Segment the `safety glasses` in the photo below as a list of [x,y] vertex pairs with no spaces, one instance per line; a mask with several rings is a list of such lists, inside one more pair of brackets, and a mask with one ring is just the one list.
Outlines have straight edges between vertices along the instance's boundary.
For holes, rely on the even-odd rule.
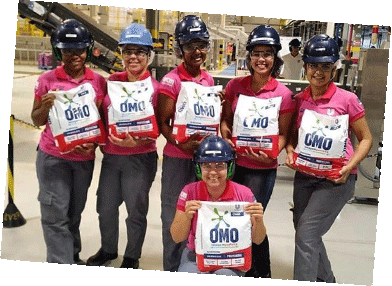
[[197,49],[202,52],[206,52],[209,50],[210,46],[209,42],[205,42],[203,41],[201,42],[194,42],[184,43],[183,46],[183,50],[187,52],[192,52],[196,50]]
[[334,64],[330,63],[308,63],[307,66],[309,70],[314,72],[318,70],[319,70],[323,72],[329,72],[333,70]]
[[135,55],[137,57],[146,57],[148,54],[149,53],[147,49],[143,49],[139,48],[141,49],[125,49],[121,52],[123,57],[129,57],[133,55]]
[[201,163],[200,165],[202,170],[204,171],[208,171],[208,172],[213,170],[217,171],[221,171],[227,168],[227,163],[225,162],[209,162],[207,163]]
[[271,59],[275,56],[274,55],[273,51],[254,51],[254,50],[250,53],[250,57],[254,59],[262,58],[265,59]]
[[63,55],[70,56],[74,54],[79,56],[80,55],[87,51],[86,50],[85,48],[80,49],[74,48],[63,48],[65,49],[61,49],[62,56]]

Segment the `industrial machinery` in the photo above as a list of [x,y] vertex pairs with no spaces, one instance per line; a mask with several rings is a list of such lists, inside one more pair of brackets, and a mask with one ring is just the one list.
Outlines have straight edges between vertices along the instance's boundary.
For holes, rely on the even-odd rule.
[[77,20],[87,27],[92,34],[95,40],[94,47],[99,49],[99,54],[94,52],[91,62],[103,70],[109,73],[121,70],[121,60],[117,51],[118,35],[114,35],[107,27],[100,25],[70,5],[63,3],[38,1],[20,0],[18,4],[18,10],[20,17],[29,19],[31,23],[50,36],[58,24],[63,20],[72,18]]

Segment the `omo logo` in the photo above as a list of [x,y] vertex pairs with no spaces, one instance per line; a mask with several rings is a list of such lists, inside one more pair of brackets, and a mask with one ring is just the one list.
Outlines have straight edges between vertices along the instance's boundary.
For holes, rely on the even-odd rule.
[[[229,212],[226,210],[223,215],[220,215],[217,209],[218,208],[214,208],[214,212],[219,217],[212,218],[211,221],[219,220],[217,224],[214,228],[210,230],[210,240],[213,244],[218,242],[220,243],[224,242],[228,243],[232,242],[233,243],[238,242],[239,238],[239,233],[237,228],[230,228],[230,225],[225,221],[223,217]],[[226,228],[220,228],[221,221],[224,225],[225,223]]]
[[[65,111],[65,116],[67,120],[72,121],[70,120],[75,120],[87,117],[91,116],[90,115],[89,109],[88,105],[81,106],[80,103],[74,102],[73,98],[69,98],[66,94],[63,94],[63,98],[65,98],[65,104],[69,104],[68,108]],[[71,106],[74,105],[74,107]]]
[[[143,111],[147,108],[144,101],[139,101],[137,98],[133,97],[137,94],[139,94],[148,90],[148,87],[145,87],[144,90],[138,89],[140,90],[134,90],[130,92],[129,93],[125,87],[122,88],[126,95],[122,95],[121,98],[127,97],[126,98],[124,102],[120,104],[120,111],[123,112],[138,112]],[[129,98],[133,100],[133,102],[128,102]]]
[[139,101],[141,102],[137,102],[129,103],[125,102],[120,104],[120,111],[123,112],[140,112],[145,110],[146,108],[145,102],[143,101]]
[[194,96],[192,97],[198,101],[194,105],[194,114],[197,115],[208,117],[215,117],[215,113],[214,106],[212,105],[207,104],[203,99],[204,98],[208,98],[214,96],[215,100],[215,102],[218,96],[216,93],[210,93],[204,94],[204,93],[199,95],[198,91],[195,87],[194,92]]
[[[305,136],[305,140],[304,144],[307,146],[317,147],[319,149],[330,150],[332,146],[333,140],[332,138],[328,138],[325,136],[327,136],[324,132],[324,130],[326,130],[330,129],[329,126],[323,126],[318,118],[316,121],[317,126],[312,127],[313,129],[317,129],[315,131],[311,133],[307,133]],[[316,134],[318,133],[322,133],[320,135]]]
[[252,104],[252,108],[248,109],[251,113],[250,119],[247,117],[244,118],[243,125],[244,127],[257,128],[263,128],[263,129],[268,127],[268,121],[269,121],[268,117],[263,116],[260,111],[264,109],[264,107],[259,108],[258,109],[256,104],[253,100]]

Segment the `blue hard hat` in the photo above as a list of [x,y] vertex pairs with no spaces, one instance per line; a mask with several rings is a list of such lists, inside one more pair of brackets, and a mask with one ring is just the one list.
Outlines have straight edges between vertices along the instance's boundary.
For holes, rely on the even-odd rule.
[[200,39],[205,41],[209,41],[209,33],[206,25],[202,19],[197,16],[193,15],[187,15],[177,23],[175,30],[175,39],[179,44],[196,39]]
[[54,31],[51,36],[51,44],[53,48],[56,58],[61,61],[62,57],[60,49],[80,49],[87,48],[87,60],[91,59],[94,40],[92,34],[88,30],[83,24],[78,21],[74,19],[67,19],[58,25]]
[[282,46],[281,46],[279,34],[277,32],[274,28],[268,25],[261,25],[257,27],[250,33],[247,43],[246,48],[249,52],[256,45],[270,45],[275,47],[276,51],[277,52],[281,50]]
[[194,160],[196,163],[213,162],[226,162],[231,161],[235,159],[235,153],[231,146],[222,138],[214,135],[210,135],[203,140],[195,151],[194,156]]
[[151,34],[145,27],[139,24],[134,23],[124,29],[123,30],[120,36],[119,45],[137,45],[149,47],[151,50],[153,47],[153,42]]
[[93,46],[94,40],[91,34],[88,30],[83,24],[78,21],[74,19],[67,19],[57,26],[56,30],[52,33],[51,38],[51,43],[54,48],[62,49],[67,48],[74,48],[79,49],[84,48],[88,48]]
[[203,140],[195,151],[194,154],[195,170],[197,178],[202,179],[202,173],[200,163],[217,162],[227,162],[227,178],[229,179],[234,176],[235,166],[235,159],[236,157],[234,149],[222,138],[214,135],[210,135]]
[[314,36],[308,40],[304,47],[303,55],[303,59],[304,63],[335,63],[339,58],[339,47],[337,41],[325,34],[320,34]]

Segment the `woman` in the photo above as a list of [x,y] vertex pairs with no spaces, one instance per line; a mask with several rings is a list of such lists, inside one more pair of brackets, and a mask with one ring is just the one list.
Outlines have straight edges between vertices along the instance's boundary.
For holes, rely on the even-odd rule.
[[[291,91],[275,79],[278,75],[283,62],[278,55],[279,50],[281,49],[280,38],[277,32],[271,26],[260,25],[253,30],[249,36],[246,48],[248,52],[246,58],[247,65],[252,75],[232,79],[227,85],[225,89],[225,99],[223,106],[221,125],[222,136],[235,148],[235,144],[232,142],[233,126],[233,118],[237,108],[243,108],[237,106],[239,95],[264,99],[282,97],[278,119],[279,131],[278,144],[279,152],[284,148],[291,120],[295,107]],[[233,181],[244,185],[250,188],[256,197],[256,200],[262,204],[265,210],[270,199],[276,178],[277,166],[277,159],[269,157],[264,151],[255,152],[250,148],[242,154],[240,154],[236,163],[236,172],[233,178]],[[268,236],[260,246],[254,245],[252,252],[254,260],[252,269],[248,271],[247,276],[260,277],[271,277]]]
[[209,36],[206,25],[199,17],[192,15],[187,15],[176,24],[175,35],[176,44],[175,49],[177,57],[182,59],[183,63],[162,78],[159,89],[157,119],[162,135],[166,138],[167,142],[163,151],[162,180],[161,203],[162,236],[163,238],[163,269],[166,271],[176,271],[179,265],[181,253],[185,245],[184,243],[178,244],[173,241],[170,232],[170,226],[174,217],[177,198],[183,187],[187,184],[196,180],[194,166],[192,162],[193,152],[200,142],[198,134],[194,134],[187,142],[179,144],[175,139],[173,132],[173,120],[175,112],[177,100],[182,87],[182,82],[192,82],[204,86],[214,86],[214,81],[212,76],[203,71],[201,67],[205,60],[210,47]]
[[52,91],[62,90],[66,91],[87,83],[92,85],[96,94],[95,100],[98,108],[102,102],[106,88],[105,79],[85,66],[86,61],[91,57],[94,42],[91,34],[80,22],[71,19],[63,21],[52,34],[51,41],[56,57],[64,64],[55,69],[45,73],[39,77],[35,90],[35,96],[31,116],[33,123],[37,126],[46,125],[40,139],[36,163],[36,167],[39,184],[39,194],[38,198],[40,202],[42,227],[47,248],[47,262],[69,264],[82,263],[79,257],[81,249],[81,242],[79,228],[82,212],[85,206],[88,189],[92,179],[95,155],[95,147],[92,143],[76,146],[74,150],[63,155],[56,146],[52,131],[48,122],[49,111],[54,104],[55,97]]
[[[121,268],[132,268],[137,269],[146,232],[149,200],[149,191],[154,180],[157,168],[157,153],[156,144],[154,140],[132,136],[127,132],[126,137],[122,139],[115,136],[111,133],[108,138],[107,143],[103,148],[103,158],[97,195],[97,211],[99,215],[99,224],[101,235],[101,247],[97,253],[88,259],[87,265],[94,266],[103,265],[118,257],[119,217],[119,207],[124,201],[128,214],[126,221],[127,231],[127,243]],[[112,82],[119,82],[122,87],[121,82],[128,83],[139,83],[143,86],[150,86],[146,95],[149,102],[151,98],[154,106],[156,103],[156,92],[159,84],[151,75],[147,68],[152,59],[152,38],[150,32],[141,25],[133,23],[122,31],[119,43],[125,71],[112,74],[108,79],[108,90]],[[111,101],[110,94],[106,94],[103,104],[103,112],[108,126],[109,122],[108,116],[112,115],[114,102]],[[141,102],[143,94],[139,93],[134,97]],[[126,98],[128,104],[131,98]]]
[[356,175],[356,166],[365,158],[371,147],[372,137],[365,118],[365,110],[355,94],[338,88],[332,81],[336,70],[336,63],[339,58],[339,49],[335,40],[326,35],[316,35],[305,44],[303,58],[304,66],[309,85],[304,91],[296,95],[297,102],[295,127],[289,143],[286,148],[287,154],[286,164],[293,169],[294,159],[293,154],[298,142],[298,133],[305,110],[311,110],[323,115],[336,116],[348,114],[349,118],[349,132],[353,131],[359,142],[355,152],[349,137],[346,146],[345,163],[339,173],[340,177],[331,179],[319,178],[306,174],[297,171],[295,175],[293,196],[294,200],[293,219],[296,232],[295,237],[294,279],[305,281],[322,281],[331,283],[336,281],[321,237],[330,229],[334,221],[346,203],[354,194]]
[[[251,233],[252,241],[256,244],[260,244],[266,235],[266,231],[263,220],[263,209],[261,204],[256,202],[252,192],[249,188],[233,182],[230,180],[233,170],[235,157],[234,152],[229,144],[222,138],[215,136],[207,136],[200,144],[195,153],[194,161],[197,165],[196,170],[202,181],[191,183],[185,186],[178,199],[177,208],[173,222],[170,231],[175,242],[181,242],[187,240],[187,245],[182,254],[181,262],[178,270],[179,272],[200,273],[197,267],[195,249],[195,238],[197,219],[197,211],[201,206],[201,201],[211,201],[215,202],[234,201],[245,201],[250,203],[244,209],[251,215],[252,228]],[[223,275],[240,276],[245,276],[244,272],[228,268],[223,268],[210,273]]]

